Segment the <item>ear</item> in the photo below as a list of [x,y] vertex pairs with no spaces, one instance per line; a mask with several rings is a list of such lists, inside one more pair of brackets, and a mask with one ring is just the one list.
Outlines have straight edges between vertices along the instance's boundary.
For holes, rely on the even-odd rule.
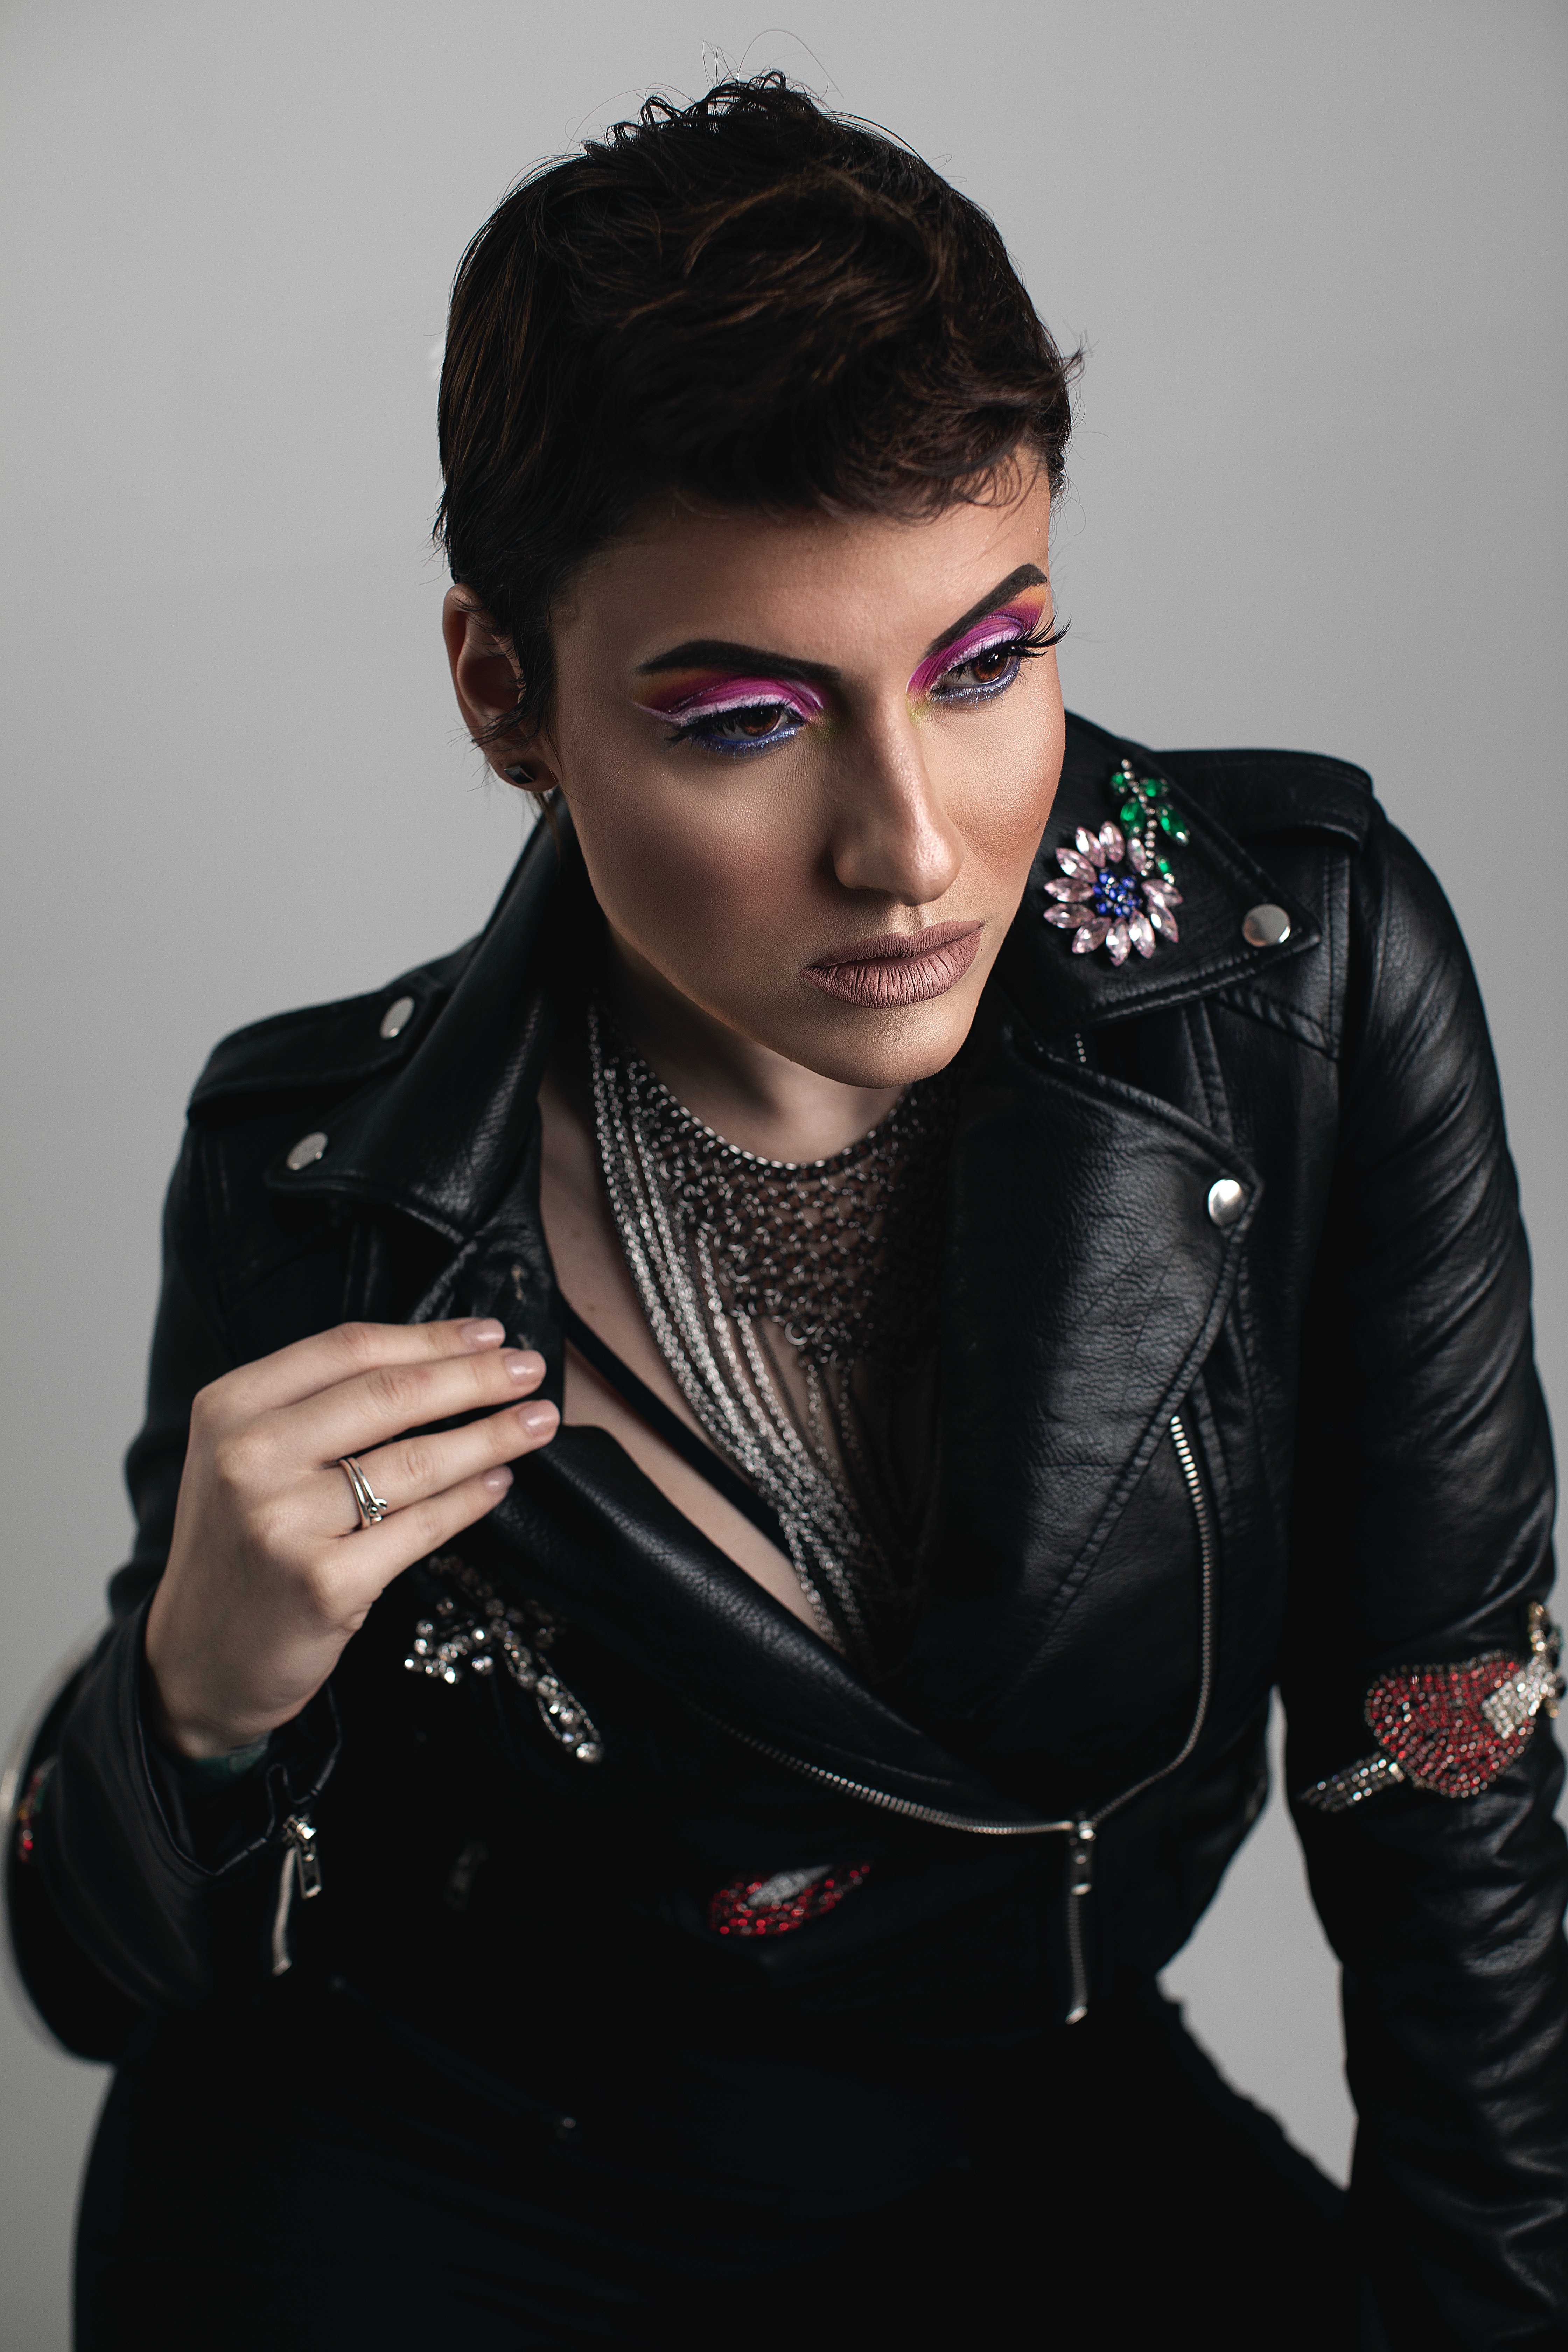
[[542,794],[555,789],[559,780],[543,734],[525,738],[513,732],[492,738],[488,731],[517,705],[522,682],[511,646],[469,588],[454,584],[444,598],[442,625],[456,695],[463,721],[498,776],[521,789]]

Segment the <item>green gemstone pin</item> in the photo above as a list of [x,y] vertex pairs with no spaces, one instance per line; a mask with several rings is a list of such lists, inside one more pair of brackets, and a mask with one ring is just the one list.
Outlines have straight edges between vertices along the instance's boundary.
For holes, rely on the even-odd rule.
[[1162,779],[1139,779],[1130,759],[1123,759],[1110,779],[1110,792],[1121,799],[1119,813],[1121,826],[1130,834],[1141,835],[1151,866],[1168,876],[1170,864],[1156,849],[1156,834],[1178,846],[1185,846],[1191,837],[1184,819],[1169,800],[1168,789]]

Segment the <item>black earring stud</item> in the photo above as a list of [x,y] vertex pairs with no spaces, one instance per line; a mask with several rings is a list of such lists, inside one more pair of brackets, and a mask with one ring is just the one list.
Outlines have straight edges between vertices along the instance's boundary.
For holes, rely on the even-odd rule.
[[532,782],[532,772],[527,767],[521,764],[504,766],[502,772],[509,781],[517,785],[522,785]]

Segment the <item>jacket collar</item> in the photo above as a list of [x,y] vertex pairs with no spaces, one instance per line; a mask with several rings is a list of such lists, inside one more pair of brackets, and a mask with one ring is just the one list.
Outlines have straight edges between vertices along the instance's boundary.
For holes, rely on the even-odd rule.
[[[407,985],[433,1001],[412,1050],[389,1077],[384,1067],[331,1111],[328,1151],[314,1166],[295,1173],[279,1158],[268,1173],[269,1186],[292,1197],[337,1194],[401,1210],[456,1243],[473,1235],[515,1182],[565,989],[584,969],[599,921],[567,815],[560,811],[555,828],[535,828],[486,928],[461,960],[456,981],[444,996],[417,973]],[[991,1011],[1008,999],[1046,1041],[1179,1003],[1258,973],[1260,954],[1242,938],[1245,914],[1260,903],[1284,907],[1292,925],[1285,946],[1263,951],[1272,963],[1318,946],[1321,934],[1311,911],[1261,867],[1183,783],[1177,786],[1191,839],[1173,855],[1183,896],[1177,943],[1162,940],[1148,961],[1133,956],[1119,970],[1102,954],[1073,955],[1068,935],[1045,923],[1046,882],[1058,874],[1055,853],[1081,824],[1096,829],[1119,803],[1111,781],[1124,755],[1142,775],[1167,775],[1152,754],[1078,719],[1070,719],[1061,782],[1038,855],[987,992]]]
[[410,974],[405,984],[416,1002],[415,1048],[389,1078],[384,1069],[331,1111],[323,1159],[298,1173],[280,1157],[267,1172],[268,1188],[294,1196],[344,1196],[403,1211],[455,1243],[473,1235],[514,1185],[533,1120],[535,1100],[556,1032],[563,990],[583,965],[598,917],[564,813],[552,828],[542,822],[532,833],[483,932],[464,953],[449,992],[426,990],[430,1003],[418,1003],[421,974]]
[[[1321,931],[1310,910],[1267,873],[1189,789],[1195,776],[1178,782],[1157,756],[1075,719],[1069,722],[1061,782],[1025,894],[994,975],[1042,1037],[1054,1038],[1167,1007],[1258,974],[1261,954],[1271,964],[1318,946]],[[1141,779],[1155,778],[1168,785],[1189,829],[1189,841],[1170,850],[1181,897],[1176,943],[1162,939],[1148,961],[1133,956],[1118,969],[1102,951],[1082,957],[1072,952],[1069,935],[1045,923],[1046,883],[1059,877],[1056,850],[1072,845],[1077,826],[1095,831],[1116,814],[1126,794],[1114,782],[1125,756]],[[1262,951],[1247,944],[1242,927],[1248,910],[1263,905],[1282,907],[1290,919],[1290,936],[1282,947]]]

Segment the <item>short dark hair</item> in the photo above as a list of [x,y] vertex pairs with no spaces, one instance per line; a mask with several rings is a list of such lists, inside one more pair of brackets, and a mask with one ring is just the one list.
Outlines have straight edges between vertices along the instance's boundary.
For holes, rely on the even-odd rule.
[[1007,491],[1037,466],[1059,488],[1078,354],[1064,358],[1036,312],[991,219],[914,153],[872,126],[834,115],[776,73],[721,83],[685,109],[658,96],[577,153],[536,171],[504,200],[462,256],[454,284],[437,412],[445,491],[436,526],[455,581],[470,588],[513,645],[523,680],[521,703],[493,731],[533,731],[548,713],[553,688],[550,615],[580,563],[616,537],[648,496],[676,490],[726,508],[918,517]]

